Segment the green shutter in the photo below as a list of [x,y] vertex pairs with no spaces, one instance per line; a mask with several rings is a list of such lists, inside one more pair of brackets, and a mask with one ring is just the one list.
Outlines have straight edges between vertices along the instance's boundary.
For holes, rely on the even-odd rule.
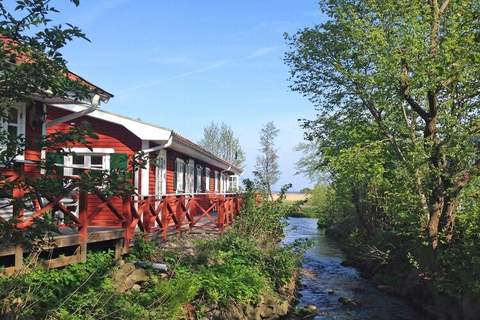
[[[64,163],[64,155],[56,152],[47,152],[46,155],[47,167],[52,166],[55,164],[63,165]],[[63,176],[63,168],[61,167],[56,167],[57,174],[61,176]]]
[[110,155],[110,168],[111,170],[116,169],[127,169],[128,167],[128,154],[119,153],[115,153]]

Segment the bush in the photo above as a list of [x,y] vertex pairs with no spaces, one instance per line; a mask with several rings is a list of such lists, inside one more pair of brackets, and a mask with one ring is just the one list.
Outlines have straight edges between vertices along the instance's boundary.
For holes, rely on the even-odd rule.
[[134,239],[132,248],[130,250],[128,258],[131,261],[147,260],[151,260],[155,256],[156,252],[156,247],[154,242],[146,240],[142,235],[136,235]]

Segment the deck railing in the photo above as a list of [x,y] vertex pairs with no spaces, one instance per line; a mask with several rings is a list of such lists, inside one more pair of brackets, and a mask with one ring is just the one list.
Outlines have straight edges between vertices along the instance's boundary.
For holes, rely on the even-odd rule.
[[[12,191],[10,204],[6,206],[11,208],[11,214],[15,213],[16,219],[16,228],[23,230],[30,228],[35,223],[35,219],[42,219],[47,215],[53,216],[59,230],[63,228],[69,228],[78,237],[79,253],[78,261],[85,261],[87,245],[92,239],[94,230],[95,220],[99,213],[107,214],[111,217],[109,226],[105,225],[103,229],[110,227],[122,230],[123,234],[121,238],[123,245],[122,253],[128,252],[131,243],[136,233],[140,233],[148,237],[158,234],[164,242],[173,234],[177,234],[186,230],[214,230],[222,233],[227,225],[232,224],[236,215],[240,213],[244,200],[242,195],[238,193],[207,193],[185,194],[168,194],[160,196],[137,197],[133,196],[123,197],[105,197],[99,189],[89,193],[66,186],[64,194],[55,197],[42,195],[27,187],[20,187]],[[0,183],[0,189],[7,180],[11,182],[20,177],[13,172],[4,173],[0,175],[7,179]],[[93,208],[89,201],[93,195],[99,199]],[[28,198],[31,203],[26,210],[25,204],[19,205]],[[0,219],[6,220],[5,216],[0,215]],[[70,200],[66,202],[67,194]],[[59,261],[56,266],[62,265]]]

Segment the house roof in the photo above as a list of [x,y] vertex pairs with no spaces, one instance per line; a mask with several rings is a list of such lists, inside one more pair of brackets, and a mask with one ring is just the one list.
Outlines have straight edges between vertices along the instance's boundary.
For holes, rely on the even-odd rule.
[[[169,148],[185,154],[226,171],[232,172],[236,174],[240,174],[242,169],[222,159],[195,143],[170,129],[136,119],[131,118],[126,116],[103,110],[97,110],[88,114],[87,116],[113,123],[123,126],[133,134],[143,141],[153,142],[159,145],[167,144],[170,140]],[[84,111],[88,107],[78,104],[52,104],[52,106],[75,112]]]

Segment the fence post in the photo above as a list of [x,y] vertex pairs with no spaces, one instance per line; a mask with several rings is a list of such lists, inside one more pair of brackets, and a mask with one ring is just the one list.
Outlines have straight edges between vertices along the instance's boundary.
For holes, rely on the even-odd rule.
[[122,223],[122,228],[124,228],[124,252],[126,253],[129,251],[130,243],[133,237],[132,227],[131,226],[132,222],[131,203],[131,198],[130,196],[127,196],[123,197],[123,217],[124,219]]
[[219,196],[218,200],[217,201],[217,209],[218,213],[217,222],[217,226],[222,233],[224,231],[225,217],[225,201],[224,196]]
[[163,204],[161,216],[162,228],[162,240],[165,241],[167,240],[168,228],[169,221],[168,202],[168,198],[169,197],[165,196],[163,198]]
[[87,217],[88,211],[88,193],[81,189],[80,188],[79,195],[79,219],[80,223],[79,227],[80,245],[80,262],[86,262],[87,258],[88,231],[88,215]]

